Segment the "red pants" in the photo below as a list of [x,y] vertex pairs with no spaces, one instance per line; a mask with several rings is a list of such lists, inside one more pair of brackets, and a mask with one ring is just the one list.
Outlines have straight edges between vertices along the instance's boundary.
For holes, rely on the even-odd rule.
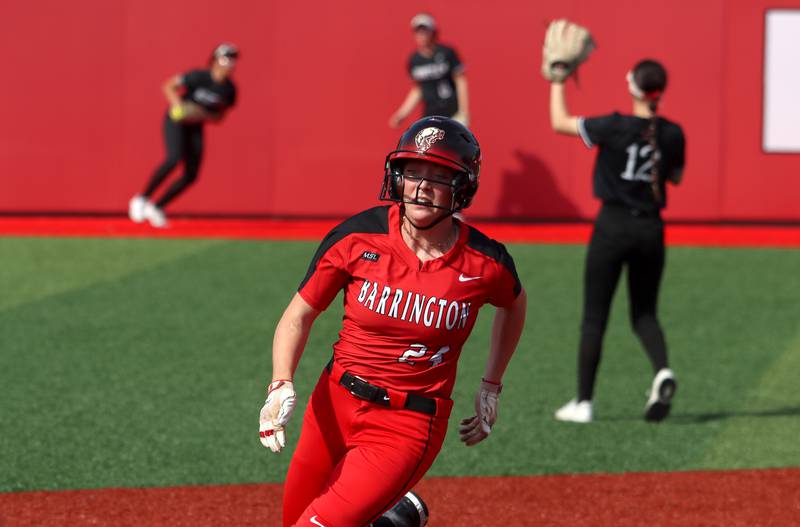
[[291,461],[284,487],[283,527],[359,527],[368,525],[390,508],[423,477],[439,452],[447,431],[447,422],[452,404],[451,400],[440,400],[440,416],[433,416],[410,410],[388,408],[356,398],[343,387],[333,382],[327,372],[323,372],[306,410],[298,446]]

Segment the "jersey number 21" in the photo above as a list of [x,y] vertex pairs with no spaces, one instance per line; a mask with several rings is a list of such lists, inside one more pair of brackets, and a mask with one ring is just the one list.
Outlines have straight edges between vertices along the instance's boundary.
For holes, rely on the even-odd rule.
[[[411,344],[409,349],[404,352],[397,360],[402,363],[413,365],[427,354],[429,350],[427,346],[423,344]],[[428,359],[429,365],[431,367],[441,364],[444,354],[451,350],[449,346],[443,346],[434,354]]]

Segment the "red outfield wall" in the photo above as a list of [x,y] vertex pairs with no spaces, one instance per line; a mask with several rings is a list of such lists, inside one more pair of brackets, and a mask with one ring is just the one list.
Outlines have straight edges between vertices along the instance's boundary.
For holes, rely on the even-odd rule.
[[413,45],[407,21],[417,10],[428,9],[440,20],[442,40],[456,46],[467,66],[474,129],[483,146],[485,159],[479,194],[471,216],[531,218],[586,218],[596,210],[589,179],[594,156],[575,138],[555,136],[548,127],[548,87],[538,74],[541,42],[547,20],[564,16],[591,27],[600,46],[581,72],[580,86],[570,88],[571,111],[588,115],[629,108],[623,73],[638,59],[649,55],[665,62],[673,81],[661,108],[683,125],[689,140],[685,186],[672,194],[668,217],[683,220],[800,221],[800,155],[765,155],[761,150],[763,32],[765,7],[791,7],[788,0],[734,2],[719,0],[661,2],[567,0],[486,2],[477,0],[388,3],[363,0],[292,2],[153,0],[36,0],[0,3],[0,42],[5,70],[0,89],[0,173],[3,179],[0,211],[122,212],[130,195],[140,190],[162,155],[160,120],[166,106],[159,86],[169,75],[204,63],[212,46],[227,39],[241,45],[243,55],[237,76],[240,89],[239,105],[222,125],[207,130],[207,152],[199,184],[173,205],[176,212],[305,216],[342,216],[375,203],[385,155],[398,137],[385,123],[409,88],[404,62]]

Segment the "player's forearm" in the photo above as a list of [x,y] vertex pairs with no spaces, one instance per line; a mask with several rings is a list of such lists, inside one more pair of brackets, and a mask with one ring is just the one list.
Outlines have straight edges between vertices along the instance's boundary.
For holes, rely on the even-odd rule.
[[162,86],[162,90],[169,104],[172,106],[180,104],[181,100],[179,91],[180,83],[177,77],[172,77]]
[[306,344],[310,330],[311,324],[305,324],[303,321],[283,316],[276,329],[273,342],[273,380],[283,379],[288,380],[292,379]]
[[421,100],[421,91],[418,86],[414,86],[409,92],[406,98],[401,105],[395,114],[401,119],[403,119],[409,115]]
[[550,111],[551,127],[557,132],[572,135],[578,135],[577,118],[570,114],[567,106],[564,83],[558,82],[552,82],[550,90]]
[[274,334],[272,355],[273,363],[273,380],[283,379],[288,380],[292,379],[308,339],[311,328],[318,313],[312,309],[297,294],[286,310],[278,323]]
[[523,289],[513,304],[507,308],[498,308],[494,320],[492,332],[491,347],[484,374],[484,379],[493,383],[501,383],[504,374],[517,346],[524,326],[527,304],[527,295]]
[[465,116],[469,116],[469,103],[468,86],[466,78],[462,73],[454,78],[458,102],[458,112]]

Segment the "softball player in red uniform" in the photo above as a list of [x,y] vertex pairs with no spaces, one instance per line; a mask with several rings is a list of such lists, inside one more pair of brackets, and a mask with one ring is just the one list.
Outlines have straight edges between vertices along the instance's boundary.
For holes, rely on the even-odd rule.
[[331,362],[324,368],[306,409],[301,435],[285,481],[283,525],[339,527],[390,525],[383,514],[420,480],[437,456],[446,433],[458,358],[475,322],[479,308],[487,303],[497,306],[488,361],[475,400],[475,415],[461,421],[460,438],[469,447],[487,438],[495,422],[502,378],[524,326],[526,297],[506,247],[453,217],[454,213],[469,206],[477,190],[481,158],[478,142],[468,129],[452,119],[433,116],[417,121],[401,137],[397,148],[387,156],[381,199],[396,203],[369,209],[341,223],[324,238],[298,291],[277,324],[273,344],[273,376],[260,417],[261,442],[276,453],[285,446],[285,429],[296,400],[292,379],[315,317],[343,290],[345,314]]

